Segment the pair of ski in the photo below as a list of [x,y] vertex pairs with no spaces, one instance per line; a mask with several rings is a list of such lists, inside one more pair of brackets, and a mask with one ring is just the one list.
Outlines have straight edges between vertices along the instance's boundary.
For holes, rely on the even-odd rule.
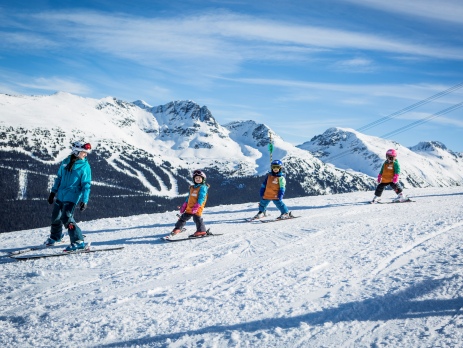
[[[10,252],[8,256],[16,256],[27,253],[29,252],[42,250],[47,248],[52,247],[45,244],[44,244],[37,246],[18,250]],[[58,242],[55,242],[54,246],[62,245],[67,244],[65,243],[69,241],[62,240]]]
[[[211,230],[209,228],[206,232],[206,235],[201,236],[197,236],[191,235],[187,237],[183,238],[172,238],[175,237],[170,235],[160,238],[164,241],[171,242],[178,242],[190,240],[194,240],[201,239],[209,237],[217,236],[221,236],[223,234],[215,234],[209,231]],[[181,232],[185,232],[187,228],[183,228],[181,231]]]
[[[170,235],[160,238],[163,240],[169,242],[178,242],[190,240],[194,240],[201,239],[209,237],[217,236],[221,236],[223,234],[217,234],[210,232],[209,228],[206,235],[202,236],[195,237],[194,235],[191,235],[185,238],[172,238],[174,237]],[[250,218],[252,219],[245,219],[244,221],[250,222],[254,221],[258,221],[263,223],[267,223],[290,220],[301,216],[291,216],[291,217],[284,219],[265,219],[267,220],[256,219]],[[187,231],[184,227],[181,232]]]
[[295,218],[299,218],[301,216],[290,216],[290,217],[282,219],[277,218],[275,219],[265,219],[265,220],[257,218],[249,218],[245,219],[245,221],[250,222],[259,221],[257,222],[266,223],[270,223],[274,222],[285,221],[290,220]]
[[385,201],[386,202],[380,201],[370,201],[371,204],[385,204],[402,203],[406,203],[415,202],[415,201],[409,198],[407,198],[403,200],[399,200]]
[[[29,255],[23,255],[33,251],[37,251],[45,249],[51,246],[43,245],[40,246],[18,250],[18,251],[11,252],[8,256],[13,259],[18,260],[26,260],[46,258],[53,257],[57,257],[76,254],[85,253],[91,253],[103,251],[120,250],[124,248],[123,246],[106,248],[95,248],[91,247],[91,242],[85,243],[85,247],[83,249],[79,249],[74,251],[63,251],[49,254]],[[55,245],[65,244],[64,240],[61,242],[55,243]]]
[[[10,252],[8,256],[16,256],[33,251],[43,250],[44,249],[55,246],[66,244],[70,242],[68,236],[64,236],[61,240],[56,242],[52,245],[47,245],[45,241],[45,243],[35,247],[27,248],[14,251]],[[84,239],[87,235],[83,235]]]

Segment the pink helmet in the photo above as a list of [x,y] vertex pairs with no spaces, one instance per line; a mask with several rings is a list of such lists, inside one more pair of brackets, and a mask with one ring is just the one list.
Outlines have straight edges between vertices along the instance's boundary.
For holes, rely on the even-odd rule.
[[389,149],[388,151],[387,149],[386,156],[388,156],[397,157],[397,151],[394,149]]
[[199,170],[195,170],[193,173],[193,180],[195,176],[199,176],[203,178],[204,180],[206,179],[206,175],[203,171]]

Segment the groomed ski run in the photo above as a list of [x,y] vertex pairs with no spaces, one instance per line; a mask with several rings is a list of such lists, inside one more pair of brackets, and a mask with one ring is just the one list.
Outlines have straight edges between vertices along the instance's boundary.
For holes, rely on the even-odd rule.
[[[1,318],[0,342],[3,347],[169,347],[445,347],[459,347],[463,339],[463,272],[463,189],[449,188],[407,189],[406,193],[416,201],[412,204],[365,204],[372,196],[372,192],[365,192],[284,199],[289,209],[300,218],[273,224],[235,223],[256,213],[256,202],[209,207],[203,215],[206,227],[224,235],[190,242],[169,244],[159,239],[174,227],[177,211],[98,220],[79,223],[92,247],[101,248],[123,246],[124,250],[41,259],[19,262],[8,257],[0,258],[0,294]],[[50,229],[44,228],[0,234],[0,256],[23,247],[43,243]],[[194,222],[188,222],[186,233],[195,232]],[[382,198],[386,200],[395,196],[392,191],[385,191]],[[272,216],[278,216],[276,209],[271,208]]]

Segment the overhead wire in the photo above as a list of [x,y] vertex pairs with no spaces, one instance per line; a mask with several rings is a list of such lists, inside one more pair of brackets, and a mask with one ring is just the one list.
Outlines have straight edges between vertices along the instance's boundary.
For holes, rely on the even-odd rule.
[[[434,95],[415,103],[389,115],[357,129],[357,131],[367,130],[385,122],[395,117],[403,114],[419,107],[428,103],[433,100],[440,98],[453,92],[463,87],[463,82],[462,82]],[[441,111],[429,116],[427,116],[408,125],[393,131],[381,136],[383,138],[398,134],[408,130],[429,121],[430,120],[439,116],[446,114],[459,108],[463,106],[463,102],[454,105]],[[329,160],[334,160],[342,157],[354,151],[354,149],[350,149],[339,153],[338,153],[325,159],[325,163]]]
[[453,111],[463,106],[463,102],[454,105],[450,107],[440,111],[434,114],[421,119],[411,123],[396,130],[388,133],[380,137],[384,138],[392,136],[403,132],[420,125],[427,122],[432,119],[443,115]]
[[434,100],[440,98],[453,92],[463,87],[463,82],[462,82],[436,94],[404,108],[391,114],[361,127],[356,130],[359,132],[370,129],[391,119],[408,112],[413,110]]

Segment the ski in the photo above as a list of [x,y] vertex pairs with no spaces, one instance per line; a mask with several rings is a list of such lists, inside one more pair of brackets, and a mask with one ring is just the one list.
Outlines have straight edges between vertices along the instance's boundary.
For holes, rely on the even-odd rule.
[[91,248],[78,250],[70,252],[65,252],[63,251],[59,253],[48,254],[36,255],[27,255],[13,256],[9,256],[13,259],[20,260],[26,260],[39,259],[53,257],[57,257],[71,255],[80,254],[84,254],[103,251],[107,251],[120,250],[124,248],[123,246],[119,246],[121,247],[99,248]]
[[48,248],[55,246],[61,245],[67,243],[69,243],[69,241],[60,241],[62,242],[57,242],[52,246],[51,245],[49,246],[45,244],[34,247],[22,249],[16,251],[10,252],[8,256],[14,256],[19,255],[33,251],[35,251],[42,250]]
[[301,217],[299,216],[291,216],[291,217],[283,219],[273,219],[261,220],[256,220],[259,221],[262,223],[270,223],[274,222],[285,221]]
[[375,202],[370,201],[371,204],[389,204],[404,203],[417,202],[409,198],[406,199],[401,201],[396,201],[396,200],[381,202],[383,201],[373,201]]
[[262,216],[264,217],[258,218],[254,217],[248,218],[244,218],[244,220],[242,221],[247,222],[260,221],[265,218],[270,217],[270,214],[266,215]]
[[178,242],[190,240],[204,239],[204,238],[216,236],[220,236],[223,234],[210,234],[200,237],[190,237],[178,239],[163,239],[166,241],[170,243],[171,242]]
[[[166,240],[170,240],[173,236],[169,234],[170,235],[164,236],[166,237],[161,237],[161,239]],[[185,232],[186,230],[186,228],[182,228],[180,232],[179,233],[179,234]]]
[[[55,242],[55,244],[53,245],[49,245],[43,244],[38,246],[27,248],[22,249],[10,252],[7,256],[15,256],[19,255],[33,251],[43,250],[44,249],[69,243],[69,238],[70,237],[66,236],[59,242]],[[83,235],[84,239],[87,235]]]
[[185,238],[175,239],[168,238],[169,236],[162,238],[161,239],[167,242],[177,242],[190,240],[194,240],[206,238],[208,237],[219,236],[224,235],[222,234],[215,234],[209,231],[209,228],[206,235],[198,237],[193,237],[195,236],[191,235]]

